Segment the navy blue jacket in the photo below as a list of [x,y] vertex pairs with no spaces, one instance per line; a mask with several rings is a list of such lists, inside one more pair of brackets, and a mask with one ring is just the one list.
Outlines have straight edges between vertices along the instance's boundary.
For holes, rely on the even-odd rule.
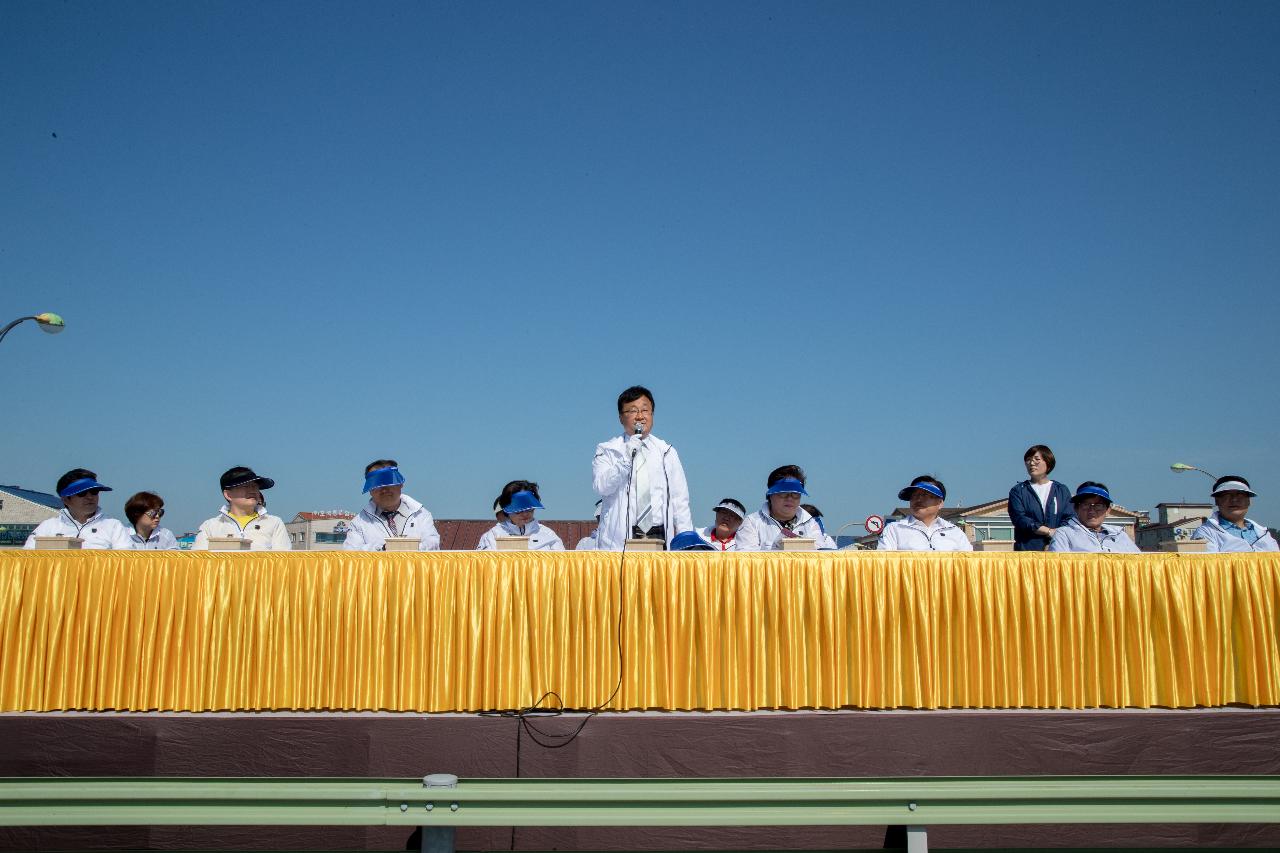
[[1009,493],[1009,514],[1014,526],[1015,550],[1046,550],[1050,538],[1035,533],[1041,525],[1056,529],[1066,523],[1074,514],[1070,490],[1061,482],[1053,481],[1047,504],[1047,511],[1042,506],[1029,481],[1025,480],[1013,486]]

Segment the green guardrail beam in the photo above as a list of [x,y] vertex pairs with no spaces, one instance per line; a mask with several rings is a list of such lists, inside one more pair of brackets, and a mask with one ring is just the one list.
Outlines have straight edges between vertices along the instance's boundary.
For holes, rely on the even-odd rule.
[[0,826],[142,825],[382,825],[440,827],[479,826],[707,826],[1015,824],[1056,823],[1280,823],[1280,776],[1085,776],[1079,777],[950,777],[839,779],[572,779],[463,779],[453,788],[425,788],[421,780],[393,779],[0,778]]

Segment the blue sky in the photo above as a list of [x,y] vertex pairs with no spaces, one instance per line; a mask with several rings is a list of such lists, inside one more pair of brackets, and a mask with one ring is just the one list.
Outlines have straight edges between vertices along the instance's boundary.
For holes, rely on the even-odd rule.
[[411,492],[439,517],[485,517],[503,482],[521,476],[539,481],[550,518],[588,515],[592,447],[618,430],[613,400],[624,386],[643,382],[657,393],[656,432],[681,450],[699,522],[725,494],[758,505],[769,469],[798,462],[832,527],[892,508],[896,490],[919,472],[942,477],[955,504],[999,498],[1022,476],[1021,451],[1038,441],[1054,447],[1065,483],[1099,478],[1130,508],[1204,496],[1208,480],[1167,470],[1175,460],[1248,476],[1260,493],[1253,517],[1280,524],[1273,330],[1280,299],[1280,9],[1268,3],[457,3],[10,3],[0,8],[0,312],[13,317],[51,309],[67,317],[67,332],[51,339],[26,323],[0,344],[7,395],[0,482],[47,490],[64,469],[84,464],[116,487],[108,511],[137,489],[159,490],[180,533],[217,510],[219,472],[240,463],[276,478],[272,512],[359,507],[363,463],[385,455],[400,460]]

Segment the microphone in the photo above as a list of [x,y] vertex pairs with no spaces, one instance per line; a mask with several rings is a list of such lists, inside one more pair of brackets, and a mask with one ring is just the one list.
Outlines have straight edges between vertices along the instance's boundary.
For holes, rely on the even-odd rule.
[[643,433],[643,421],[637,421],[634,426],[634,434],[639,435]]
[[[643,422],[637,421],[634,425],[634,429],[633,436],[640,437],[643,433]],[[632,447],[631,456],[633,461],[639,448],[639,445],[637,441],[636,445]]]

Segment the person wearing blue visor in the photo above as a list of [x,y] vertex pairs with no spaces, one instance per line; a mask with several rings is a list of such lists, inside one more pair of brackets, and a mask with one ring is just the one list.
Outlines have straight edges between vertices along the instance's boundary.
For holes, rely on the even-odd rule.
[[806,479],[803,469],[796,465],[783,465],[771,472],[768,478],[764,506],[747,517],[737,531],[738,551],[763,551],[780,550],[784,538],[812,538],[818,546],[823,540],[825,535],[819,523],[802,508],[800,499],[808,494],[805,489]]
[[501,510],[501,521],[482,535],[477,546],[477,550],[497,550],[496,536],[529,536],[528,550],[564,551],[565,547],[557,533],[534,519],[535,511],[544,508],[540,501],[537,483],[525,480],[514,480],[504,486],[497,502]]
[[1074,507],[1074,516],[1056,530],[1050,542],[1048,551],[1073,552],[1137,553],[1139,549],[1131,537],[1118,527],[1103,523],[1113,502],[1107,485],[1094,481],[1087,481],[1080,484],[1071,500]]
[[343,548],[352,551],[384,551],[388,537],[403,537],[420,539],[419,550],[440,550],[440,538],[431,513],[418,501],[403,493],[404,478],[396,461],[391,459],[379,459],[368,464],[365,469],[364,493],[370,496],[369,502],[351,522]]
[[899,491],[897,499],[909,502],[910,513],[907,517],[890,522],[882,532],[877,546],[877,550],[918,551],[973,551],[972,543],[961,528],[939,516],[947,494],[944,484],[929,474],[913,478],[910,485]]
[[57,481],[56,492],[63,504],[63,509],[53,518],[41,522],[25,540],[24,549],[35,549],[35,537],[56,536],[82,539],[82,549],[130,550],[132,546],[128,529],[118,520],[105,517],[99,507],[99,493],[113,489],[98,482],[96,474],[88,469],[78,468],[67,472]]
[[1246,517],[1251,504],[1251,498],[1257,496],[1244,477],[1237,475],[1227,475],[1215,481],[1211,494],[1216,503],[1217,509],[1192,535],[1193,539],[1206,541],[1206,551],[1216,552],[1279,551],[1277,542],[1269,530]]
[[671,540],[670,551],[714,551],[718,550],[695,530],[680,532]]

